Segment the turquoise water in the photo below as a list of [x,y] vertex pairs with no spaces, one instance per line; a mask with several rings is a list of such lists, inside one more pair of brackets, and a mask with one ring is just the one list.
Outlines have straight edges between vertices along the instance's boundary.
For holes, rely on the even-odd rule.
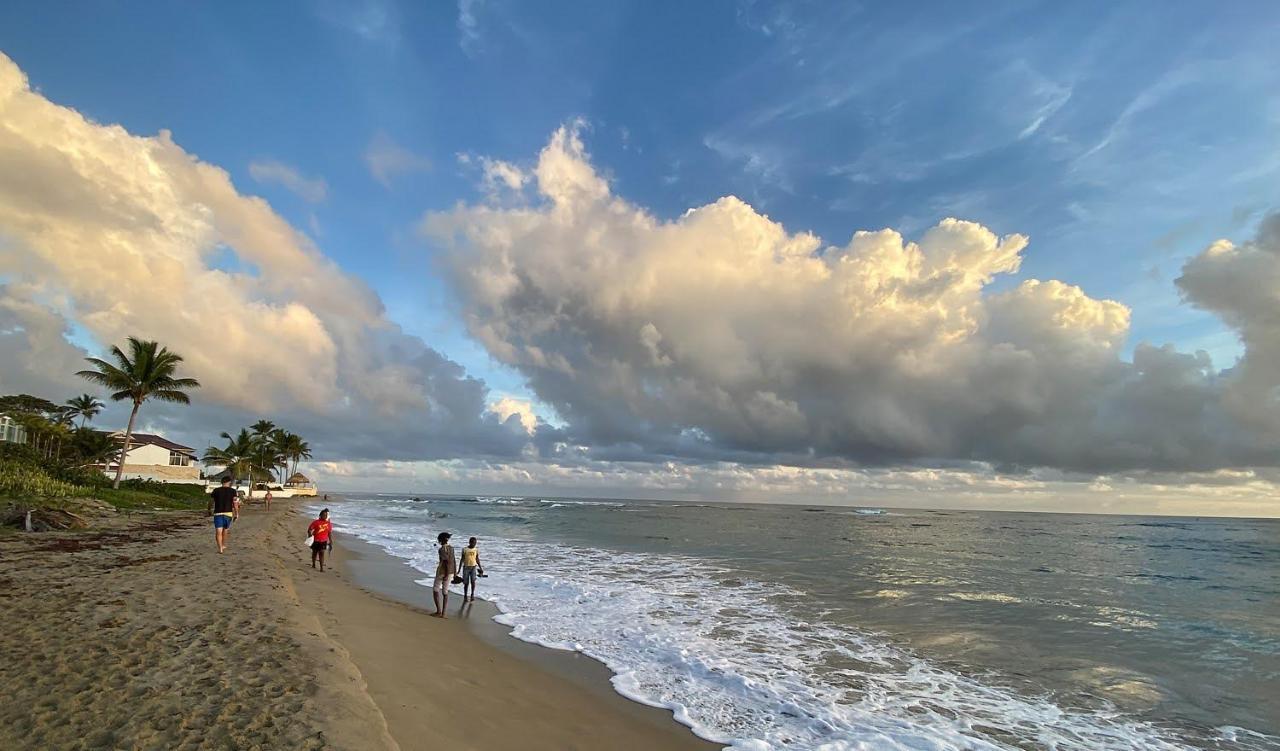
[[620,693],[668,709],[702,736],[737,748],[1044,749],[1280,749],[1280,521],[1196,519],[538,499],[367,495],[332,504],[338,530],[354,533],[429,572],[436,531],[452,531],[459,546],[476,534],[490,577],[481,581],[481,595],[496,600],[519,639],[589,653],[611,667]]

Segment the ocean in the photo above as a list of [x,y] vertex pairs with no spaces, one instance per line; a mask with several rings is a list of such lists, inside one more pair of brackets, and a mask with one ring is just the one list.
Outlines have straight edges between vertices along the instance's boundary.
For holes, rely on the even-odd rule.
[[452,531],[456,549],[477,535],[488,578],[480,579],[480,597],[495,601],[514,637],[553,648],[581,651],[608,666],[619,694],[668,710],[698,735],[734,749],[919,750],[1280,749],[1280,521],[1135,517],[499,497],[474,498],[365,494],[330,503],[336,530],[376,544],[429,576],[434,569],[436,532]]

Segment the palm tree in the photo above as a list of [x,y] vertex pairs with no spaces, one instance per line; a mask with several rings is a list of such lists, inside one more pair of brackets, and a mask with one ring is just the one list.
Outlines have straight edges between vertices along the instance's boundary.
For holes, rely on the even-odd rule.
[[273,422],[265,419],[261,419],[249,427],[257,444],[256,453],[259,465],[268,471],[274,480],[277,462],[270,456],[276,435],[279,431]]
[[72,455],[66,458],[71,466],[82,467],[98,464],[106,464],[117,459],[120,446],[113,437],[106,433],[84,428],[79,428],[72,435],[68,446]]
[[248,494],[252,498],[253,471],[256,467],[255,462],[255,453],[257,449],[257,441],[246,429],[241,429],[238,435],[234,437],[224,431],[221,436],[228,441],[228,445],[222,449],[211,447],[207,449],[201,460],[206,464],[224,467],[230,471],[233,485],[237,484],[241,475],[247,475],[250,481]]
[[142,403],[150,399],[189,405],[190,399],[184,390],[197,388],[201,385],[196,379],[175,377],[175,371],[184,358],[153,341],[143,341],[133,337],[128,337],[130,352],[128,356],[116,345],[110,351],[116,362],[111,363],[99,358],[85,358],[97,369],[80,371],[78,375],[111,390],[111,398],[116,401],[131,400],[132,409],[126,429],[113,487],[119,487],[136,417]]
[[94,396],[87,394],[82,395],[71,399],[66,402],[66,414],[72,418],[79,417],[81,421],[80,427],[84,428],[87,421],[91,420],[102,411],[104,404]]
[[288,473],[290,477],[298,471],[298,464],[303,458],[308,459],[312,456],[309,444],[296,434],[288,433],[284,445],[284,452],[286,457],[293,463]]

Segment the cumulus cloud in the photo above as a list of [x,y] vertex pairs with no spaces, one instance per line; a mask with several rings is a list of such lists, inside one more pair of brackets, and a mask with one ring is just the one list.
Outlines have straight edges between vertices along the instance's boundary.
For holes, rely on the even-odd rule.
[[[487,409],[487,388],[457,365],[386,319],[379,297],[359,281],[343,273],[261,199],[239,194],[226,172],[187,153],[165,131],[154,137],[138,137],[117,126],[97,124],[31,90],[24,75],[12,61],[0,54],[0,264],[0,316],[5,320],[0,346],[17,357],[0,357],[0,380],[8,390],[39,377],[64,378],[81,354],[65,339],[69,320],[102,344],[121,343],[129,334],[159,340],[186,357],[186,372],[202,381],[200,407],[181,413],[211,433],[232,427],[219,412],[267,413],[305,429],[327,448],[352,456],[422,457],[472,451],[497,455],[520,453],[529,436],[509,428]],[[150,419],[167,420],[164,409]]]
[[371,175],[386,188],[391,188],[393,180],[400,175],[426,171],[431,168],[431,161],[394,142],[385,132],[379,131],[372,139],[364,154],[364,158]]
[[531,401],[509,396],[504,396],[490,403],[489,410],[495,414],[505,423],[510,423],[513,419],[525,432],[532,434],[537,430],[538,418]]
[[[520,198],[501,205],[463,206],[425,216],[422,231],[439,246],[470,331],[495,358],[522,371],[539,397],[567,421],[569,441],[593,446],[598,455],[632,446],[643,454],[805,464],[979,461],[1001,466],[1054,467],[1083,472],[1210,469],[1276,463],[1273,418],[1247,423],[1230,408],[1230,382],[1204,356],[1141,343],[1130,360],[1122,356],[1129,329],[1129,309],[1059,281],[1026,280],[1005,292],[990,291],[994,279],[1017,272],[1029,238],[1015,234],[1002,237],[975,223],[946,218],[913,241],[892,230],[857,231],[843,244],[830,244],[807,232],[791,232],[732,195],[665,221],[615,195],[591,163],[576,127],[558,130],[541,153]],[[1258,305],[1223,318],[1245,332],[1267,304],[1264,277],[1254,277]],[[1202,293],[1192,301],[1211,308],[1210,295]],[[1236,255],[1264,253],[1253,245]],[[1191,263],[1186,280],[1205,264]]]
[[1277,478],[1254,473],[1224,472],[1131,478],[1102,477],[1093,482],[1065,479],[1050,472],[1003,476],[987,467],[842,469],[744,465],[727,462],[696,464],[676,462],[598,462],[576,463],[453,459],[427,462],[326,462],[315,465],[310,474],[327,488],[407,492],[424,486],[437,493],[501,493],[519,496],[618,497],[620,487],[633,498],[758,501],[782,503],[941,508],[978,508],[1015,511],[1073,511],[1103,513],[1201,514],[1210,506],[1216,514],[1253,517],[1273,514]]
[[280,185],[309,203],[318,203],[325,200],[328,190],[327,182],[321,178],[306,178],[295,168],[275,160],[253,161],[249,167],[250,175],[259,183]]

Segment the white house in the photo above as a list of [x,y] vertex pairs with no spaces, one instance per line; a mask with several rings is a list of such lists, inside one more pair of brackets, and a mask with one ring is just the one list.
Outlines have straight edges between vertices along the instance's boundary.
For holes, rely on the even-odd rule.
[[25,428],[7,415],[0,415],[0,442],[25,443],[26,439]]
[[[133,433],[130,439],[130,447],[124,459],[123,479],[139,478],[163,482],[182,483],[202,483],[200,469],[194,449],[153,434]],[[117,469],[116,463],[112,462],[103,468],[105,473],[113,477]],[[119,441],[123,439],[123,431],[110,434]]]

